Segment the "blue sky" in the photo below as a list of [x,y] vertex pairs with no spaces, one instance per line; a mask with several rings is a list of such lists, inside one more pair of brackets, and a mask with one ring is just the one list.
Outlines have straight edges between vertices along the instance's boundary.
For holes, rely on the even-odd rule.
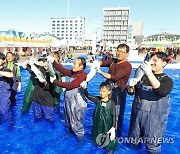
[[[146,36],[162,32],[167,32],[176,34],[180,34],[180,18],[179,20],[180,12],[180,0],[69,0],[70,5],[70,17],[74,17],[81,16],[86,17],[86,38],[91,38],[91,35],[97,31],[101,31],[102,25],[102,20],[103,8],[118,7],[130,7],[130,20],[133,22],[144,22],[144,35]],[[13,29],[18,31],[29,32],[27,33],[34,32],[39,33],[46,32],[50,32],[50,18],[63,17],[68,17],[68,10],[67,3],[68,5],[68,0],[5,0],[1,1],[0,18],[0,30],[4,30]]]

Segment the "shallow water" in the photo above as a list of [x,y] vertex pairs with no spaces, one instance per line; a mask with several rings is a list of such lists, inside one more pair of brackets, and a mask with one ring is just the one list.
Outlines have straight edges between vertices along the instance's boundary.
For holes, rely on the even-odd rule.
[[[85,139],[83,143],[78,142],[75,136],[71,135],[67,130],[65,126],[63,108],[63,94],[61,97],[60,111],[55,113],[55,125],[51,125],[50,123],[43,119],[35,124],[33,116],[32,109],[30,109],[28,113],[24,115],[21,114],[21,109],[23,102],[23,96],[29,77],[29,73],[25,70],[21,68],[22,76],[22,90],[17,95],[17,105],[14,109],[15,127],[10,127],[7,122],[0,125],[0,130],[1,134],[0,139],[0,153],[45,153],[49,154],[60,153],[96,153],[98,154],[103,153],[107,153],[107,151],[93,145],[91,139],[92,121],[92,117],[95,106],[92,102],[88,101],[88,106],[83,123],[85,128]],[[168,125],[164,137],[173,139],[174,143],[166,143],[162,144],[162,153],[168,153],[166,154],[175,153],[179,153],[180,149],[179,147],[180,139],[180,117],[179,113],[180,109],[178,103],[180,99],[179,86],[180,88],[180,70],[170,70],[168,69],[164,71],[172,78],[174,82],[174,86],[172,91],[170,95],[171,99],[171,109],[168,121]],[[133,96],[128,96],[127,99],[122,135],[123,137],[127,137],[131,108]],[[89,82],[88,87],[89,92],[93,95],[99,95],[98,89],[100,83],[105,80],[103,77],[98,74]],[[143,147],[140,149],[131,149],[128,145],[124,143],[120,143],[117,148],[115,153],[121,153],[125,154],[134,153],[140,153],[145,152],[145,148]],[[85,72],[89,72],[89,67],[87,67]],[[103,68],[104,72],[108,69]],[[66,66],[69,68],[72,66]]]

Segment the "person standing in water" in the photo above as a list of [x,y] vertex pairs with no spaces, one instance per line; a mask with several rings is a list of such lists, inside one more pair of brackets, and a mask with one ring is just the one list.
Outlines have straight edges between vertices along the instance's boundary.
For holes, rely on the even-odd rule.
[[13,84],[11,92],[11,106],[14,106],[16,101],[16,97],[17,91],[18,93],[21,89],[21,75],[20,68],[19,66],[15,64],[14,60],[15,58],[13,53],[12,52],[8,52],[6,55],[7,67],[9,69],[13,72]]
[[52,83],[54,83],[54,85],[64,88],[66,88],[64,96],[64,111],[65,117],[66,127],[75,134],[78,138],[79,139],[83,138],[85,133],[82,121],[84,117],[85,111],[87,107],[86,100],[82,89],[80,86],[81,83],[86,80],[87,75],[86,74],[84,71],[86,67],[86,61],[85,59],[80,57],[73,61],[73,66],[72,70],[67,69],[62,66],[62,65],[57,63],[54,59],[54,57],[49,56],[48,59],[50,61],[53,63],[53,67],[54,67],[59,71],[65,75],[70,77],[70,82],[61,82],[56,79],[56,77],[50,77]]
[[13,74],[10,69],[8,69],[5,65],[5,56],[4,54],[0,52],[0,94],[1,92],[0,101],[0,119],[3,121],[7,121],[12,125],[13,123],[12,110],[10,106],[11,104],[10,98],[11,94],[11,86],[13,75]]
[[[129,46],[125,44],[121,44],[117,47],[116,58],[111,58],[107,60],[95,61],[92,65],[97,68],[97,72],[101,73],[99,74],[101,75],[107,79],[107,83],[108,81],[112,86],[112,90],[111,99],[115,102],[116,110],[117,129],[118,132],[121,132],[123,121],[124,114],[126,101],[127,92],[126,87],[128,80],[132,71],[132,67],[130,63],[127,60],[128,55],[129,51]],[[99,69],[101,67],[108,67],[109,69],[108,73],[104,72]]]
[[[111,136],[107,139],[109,142],[105,147],[107,150],[114,151],[117,145],[117,142],[115,141],[116,137],[116,112],[114,100],[110,99],[110,95],[112,91],[111,86],[108,82],[102,82],[100,85],[100,96],[93,96],[89,94],[86,87],[83,87],[84,89],[85,96],[90,100],[96,104],[96,107],[94,111],[93,118],[92,141],[93,139],[94,144],[99,145],[101,144],[101,137],[100,135],[102,135],[105,133],[109,134],[106,136],[108,137],[109,135]],[[98,137],[100,136],[100,138]]]
[[141,139],[146,146],[148,151],[151,153],[159,153],[161,150],[161,144],[163,135],[166,129],[168,117],[170,109],[170,102],[169,95],[173,87],[173,83],[172,79],[167,76],[167,75],[163,73],[164,68],[167,64],[169,60],[168,56],[162,52],[151,53],[152,62],[150,63],[146,61],[141,64],[140,67],[145,73],[141,80],[137,83],[132,77],[130,80],[130,85],[136,85],[133,87],[128,87],[128,94],[135,94],[132,107],[130,123],[129,132],[129,136],[135,146],[140,144],[138,141]]

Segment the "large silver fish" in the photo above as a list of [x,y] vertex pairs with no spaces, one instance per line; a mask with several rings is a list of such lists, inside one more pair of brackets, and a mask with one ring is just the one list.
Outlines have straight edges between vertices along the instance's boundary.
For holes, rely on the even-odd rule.
[[[100,64],[101,63],[97,60],[95,60],[91,66],[90,72],[87,74],[86,82],[89,82],[95,75],[97,71],[98,68],[99,70]],[[94,68],[93,64],[99,66],[96,68],[95,66]]]
[[[133,79],[135,80],[133,81],[136,81],[136,83],[139,82],[144,74],[144,72],[140,67],[140,65],[135,71]],[[144,61],[148,61],[146,62],[151,63],[151,56],[147,57]],[[135,86],[135,82],[133,84],[130,84],[130,86]]]
[[49,72],[51,77],[54,77],[55,76],[55,72],[53,66],[53,64],[49,61],[47,61],[48,65],[47,70],[48,68],[48,72]]
[[30,64],[31,68],[31,70],[35,73],[36,77],[40,80],[39,81],[43,83],[46,82],[45,76],[43,74],[34,64]]

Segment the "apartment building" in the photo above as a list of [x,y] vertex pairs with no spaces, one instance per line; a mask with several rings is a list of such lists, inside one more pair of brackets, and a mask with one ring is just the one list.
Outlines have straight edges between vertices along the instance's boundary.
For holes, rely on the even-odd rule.
[[74,18],[51,18],[51,34],[61,39],[67,40],[67,42],[72,42],[74,40],[84,41],[85,39],[85,18],[83,17],[78,17]]
[[103,11],[103,39],[105,42],[118,43],[127,43],[128,35],[128,31],[129,15],[130,11],[129,7],[119,7],[115,8],[104,8]]

